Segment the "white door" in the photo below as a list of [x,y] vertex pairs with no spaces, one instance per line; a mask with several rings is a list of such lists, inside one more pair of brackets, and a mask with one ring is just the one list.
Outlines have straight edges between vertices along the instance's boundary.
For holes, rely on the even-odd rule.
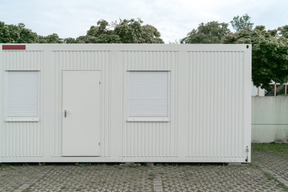
[[62,75],[63,75],[62,83],[63,87],[63,111],[62,115],[63,119],[63,141],[62,156],[100,156],[100,123],[101,117],[100,118],[101,109],[101,98],[100,100],[101,93],[100,89],[101,83],[100,84],[101,75],[100,71],[63,71]]

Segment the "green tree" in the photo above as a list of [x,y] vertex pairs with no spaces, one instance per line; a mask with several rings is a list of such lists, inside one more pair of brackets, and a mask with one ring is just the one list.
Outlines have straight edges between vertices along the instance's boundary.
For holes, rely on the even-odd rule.
[[65,37],[64,42],[68,44],[74,43],[77,43],[76,39],[71,37],[67,38],[66,39]]
[[231,22],[230,22],[232,26],[236,31],[237,32],[241,31],[242,30],[248,29],[252,30],[254,23],[250,23],[251,17],[247,15],[249,14],[246,14],[240,17],[238,16],[235,16]]
[[252,44],[252,80],[255,86],[260,86],[267,89],[272,81],[279,83],[286,83],[288,75],[288,40],[284,37],[279,37],[278,30],[271,30],[267,31],[264,26],[256,26],[254,30],[248,29],[244,30],[244,29],[236,33],[230,33],[223,39],[223,43],[251,44]]
[[109,25],[109,23],[105,20],[100,20],[97,22],[97,26],[91,26],[89,30],[87,32],[86,36],[81,36],[77,38],[76,39],[77,42],[82,43],[121,43],[120,37],[114,34],[114,32]]
[[228,28],[228,23],[219,23],[216,21],[212,21],[205,24],[203,23],[200,24],[197,29],[193,29],[192,31],[188,33],[186,37],[180,40],[182,41],[179,42],[188,44],[191,43],[198,43],[213,44],[221,43],[221,39],[231,31]]
[[47,36],[38,36],[37,44],[38,43],[62,43],[60,40],[59,36],[55,33],[52,34]]
[[280,35],[281,35],[286,38],[288,38],[288,25],[286,25],[284,26],[279,28],[278,30],[280,31]]
[[22,23],[17,24],[19,25],[8,25],[3,22],[0,22],[0,43],[36,43],[37,41],[37,34],[33,32],[29,29],[25,28],[25,25]]
[[3,22],[0,22],[0,43],[61,43],[60,39],[59,41],[59,36],[55,33],[52,34],[47,36],[40,36],[36,33],[27,28],[24,27],[26,26],[22,23],[17,24],[19,25],[8,25]]
[[[86,36],[80,36],[76,38],[76,43],[86,43],[85,40]],[[87,41],[87,43],[88,43],[88,42]]]
[[[114,22],[110,24],[104,20],[99,20],[96,26],[91,26],[86,35],[77,37],[75,41],[78,43],[164,43],[162,39],[160,38],[160,34],[156,28],[150,25],[142,25],[143,21],[139,19],[137,20],[133,19],[127,20],[125,19],[118,22]],[[73,40],[69,38],[69,42],[73,42]]]
[[160,37],[160,32],[154,27],[150,25],[142,25],[143,21],[140,19],[136,20],[132,19],[128,20],[125,19],[120,21],[118,25],[117,22],[114,31],[114,33],[120,37],[122,43],[164,43],[162,39]]

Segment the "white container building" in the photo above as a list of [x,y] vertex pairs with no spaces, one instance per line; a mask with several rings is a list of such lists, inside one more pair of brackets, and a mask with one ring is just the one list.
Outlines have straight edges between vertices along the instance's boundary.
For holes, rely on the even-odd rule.
[[251,45],[208,45],[114,44],[0,44],[0,162],[244,162],[251,162]]

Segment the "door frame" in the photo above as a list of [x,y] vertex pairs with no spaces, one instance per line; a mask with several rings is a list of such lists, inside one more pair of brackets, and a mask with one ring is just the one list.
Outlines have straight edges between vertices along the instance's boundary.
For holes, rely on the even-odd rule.
[[[60,135],[61,141],[61,156],[66,158],[77,157],[101,157],[102,155],[102,130],[104,118],[103,111],[104,106],[103,105],[103,83],[103,79],[102,70],[86,70],[76,69],[70,70],[62,69],[60,75],[61,82],[59,87],[60,89],[61,97],[60,102],[62,103],[58,103],[61,105],[61,111],[59,112],[61,124],[61,137]],[[98,129],[99,135],[99,155],[95,156],[64,156],[63,153],[63,142],[64,132],[63,134],[64,126],[64,121],[63,123],[64,115],[64,105],[63,107],[64,101],[64,96],[63,92],[64,88],[63,83],[63,72],[65,72],[68,71],[91,71],[100,72],[100,86],[99,101],[100,103],[99,108],[100,114],[99,121],[99,131]]]

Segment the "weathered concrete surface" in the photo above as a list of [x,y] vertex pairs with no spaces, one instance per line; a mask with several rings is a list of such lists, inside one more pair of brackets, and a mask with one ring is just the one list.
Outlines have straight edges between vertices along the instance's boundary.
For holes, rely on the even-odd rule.
[[258,143],[281,142],[288,143],[288,97],[282,96],[270,97],[252,97],[252,128],[252,143]]
[[271,152],[267,152],[253,151],[253,157],[252,155],[253,161],[253,162],[265,171],[269,173],[276,178],[282,183],[288,187],[288,155],[279,154]]
[[57,166],[45,176],[41,178],[38,182],[29,187],[29,191],[86,191],[84,192],[93,191],[150,191],[153,187],[153,180],[154,178],[150,176],[153,169],[145,166],[137,166],[133,167],[129,166],[111,165],[110,166],[104,165],[80,166],[70,165],[63,166],[59,165],[61,166]]
[[162,169],[162,175],[163,187],[164,191],[170,192],[177,191],[260,191],[285,191],[276,180],[269,180],[260,170],[251,166],[213,166],[209,165],[205,166],[193,166],[187,165],[189,166],[168,167]]
[[230,166],[215,164],[167,164],[157,164],[153,167],[144,165],[140,166],[132,164],[126,165],[83,164],[77,165],[67,165],[59,164],[44,166],[35,166],[31,165],[27,166],[13,166],[2,164],[0,174],[0,192],[21,191],[27,192],[32,191],[74,191],[131,191],[156,192],[165,191],[169,192],[178,191],[260,191],[287,191],[287,187],[276,179],[268,177],[259,166],[266,167],[276,175],[281,175],[282,179],[288,178],[288,159],[284,156],[275,156],[274,154],[253,152],[252,161],[252,165],[246,166]]
[[17,190],[19,188],[23,185],[28,183],[38,174],[45,170],[46,168],[45,166],[31,165],[14,165],[0,164],[0,191],[3,192],[8,192]]

